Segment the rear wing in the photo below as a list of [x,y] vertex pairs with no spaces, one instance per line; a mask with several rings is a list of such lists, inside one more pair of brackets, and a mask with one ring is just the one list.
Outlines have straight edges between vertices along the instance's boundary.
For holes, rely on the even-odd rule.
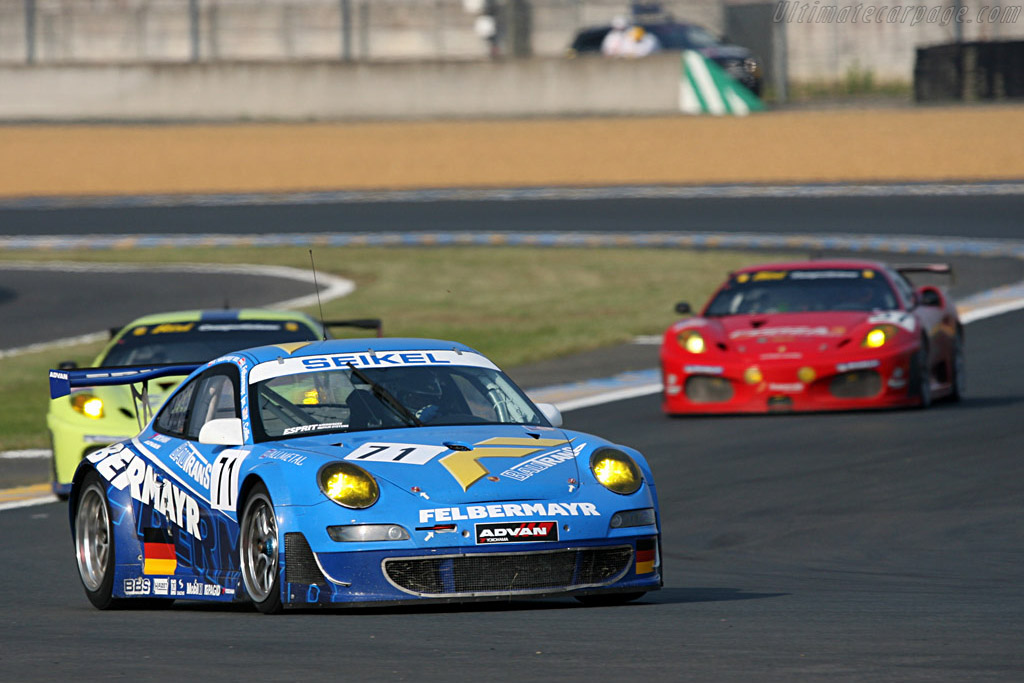
[[151,379],[169,376],[183,376],[191,374],[195,370],[206,363],[114,367],[106,368],[55,369],[49,371],[50,394],[52,400],[70,394],[72,388],[125,385],[144,383]]
[[323,325],[327,328],[342,327],[352,327],[362,329],[367,329],[376,330],[376,337],[382,337],[382,319],[349,319],[347,320],[323,321]]
[[900,264],[892,266],[894,270],[905,275],[909,273],[924,273],[942,275],[949,275],[955,285],[955,274],[950,263],[932,263],[930,264]]

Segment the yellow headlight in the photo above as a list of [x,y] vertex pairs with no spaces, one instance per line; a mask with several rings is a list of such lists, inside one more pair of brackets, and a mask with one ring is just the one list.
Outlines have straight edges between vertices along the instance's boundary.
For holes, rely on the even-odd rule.
[[802,367],[797,371],[797,376],[800,381],[808,384],[814,381],[816,377],[816,373],[814,369],[810,367]]
[[747,383],[752,385],[761,383],[763,380],[763,374],[759,368],[755,367],[749,367],[744,373],[744,379]]
[[881,348],[888,340],[889,334],[885,327],[877,327],[870,330],[865,337],[862,346],[869,348]]
[[690,353],[698,354],[703,353],[706,349],[706,345],[702,335],[697,330],[686,330],[678,335],[677,340],[680,346]]
[[591,457],[591,469],[599,482],[613,492],[625,495],[631,494],[638,490],[642,482],[642,476],[639,469],[633,460],[625,454],[613,449],[606,448],[597,450]]
[[336,462],[326,466],[320,471],[319,478],[320,487],[326,496],[335,502],[346,507],[360,509],[372,506],[379,497],[379,488],[373,477],[363,469],[350,463]]
[[71,405],[74,410],[90,418],[99,419],[104,417],[104,410],[103,401],[99,398],[91,394],[85,393],[78,393],[71,396]]

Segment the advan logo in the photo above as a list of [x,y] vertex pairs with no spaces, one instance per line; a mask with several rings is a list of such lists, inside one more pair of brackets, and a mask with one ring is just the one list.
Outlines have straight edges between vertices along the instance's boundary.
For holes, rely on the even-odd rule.
[[558,527],[556,522],[549,521],[541,522],[499,523],[475,524],[476,544],[558,541]]

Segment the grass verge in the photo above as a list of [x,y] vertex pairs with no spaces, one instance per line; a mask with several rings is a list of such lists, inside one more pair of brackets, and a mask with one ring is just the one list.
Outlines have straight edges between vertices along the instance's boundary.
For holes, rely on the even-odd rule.
[[[386,335],[454,339],[472,346],[506,367],[627,342],[638,334],[658,334],[674,321],[673,304],[683,299],[700,305],[733,267],[785,256],[761,253],[656,249],[553,249],[505,247],[399,248],[346,247],[315,250],[318,269],[355,280],[358,288],[353,295],[324,304],[325,317],[382,317]],[[100,348],[97,344],[0,359],[0,450],[48,446],[44,420],[48,399],[46,370],[61,359],[74,359],[87,366]],[[214,251],[202,249],[9,253],[2,257],[10,260],[157,263],[248,263],[308,268],[309,254],[306,248],[255,248]],[[56,315],[57,306],[51,311],[40,311],[40,316]]]

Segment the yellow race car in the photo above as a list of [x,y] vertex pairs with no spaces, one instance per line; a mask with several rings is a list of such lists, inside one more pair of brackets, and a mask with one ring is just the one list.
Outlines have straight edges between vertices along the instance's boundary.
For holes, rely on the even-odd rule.
[[[113,331],[112,338],[92,364],[96,367],[115,367],[206,362],[235,350],[263,345],[323,339],[325,335],[323,325],[303,313],[254,309],[173,311],[145,316]],[[165,377],[146,386],[144,391],[137,386],[84,387],[73,391],[66,399],[50,402],[47,423],[52,445],[52,488],[57,497],[66,498],[71,488],[72,476],[79,463],[88,453],[136,434],[151,414],[188,372],[183,372],[181,377]],[[343,325],[375,329],[380,335],[380,321],[375,319],[326,322],[327,327]],[[61,368],[74,368],[74,362],[62,363]]]

